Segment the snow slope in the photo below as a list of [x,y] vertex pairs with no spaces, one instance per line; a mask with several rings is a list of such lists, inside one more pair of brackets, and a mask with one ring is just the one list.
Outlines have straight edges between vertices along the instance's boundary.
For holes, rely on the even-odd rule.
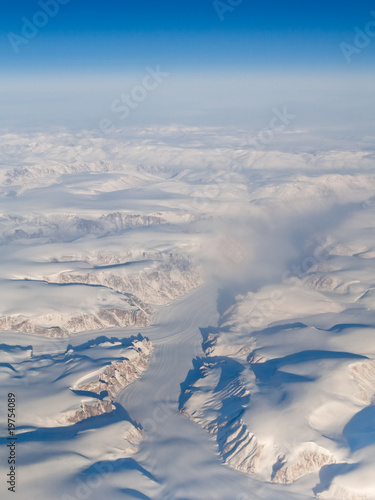
[[255,152],[245,140],[247,131],[214,127],[172,127],[128,128],[89,143],[85,135],[66,132],[0,135],[0,201],[0,380],[1,388],[0,489],[6,491],[6,431],[5,404],[8,392],[15,392],[17,403],[17,499],[65,500],[94,499],[211,500],[303,500],[313,498],[351,500],[375,498],[374,466],[375,326],[374,224],[375,202],[374,152],[368,149],[348,150],[326,137],[312,139],[306,132],[293,133],[285,142]]

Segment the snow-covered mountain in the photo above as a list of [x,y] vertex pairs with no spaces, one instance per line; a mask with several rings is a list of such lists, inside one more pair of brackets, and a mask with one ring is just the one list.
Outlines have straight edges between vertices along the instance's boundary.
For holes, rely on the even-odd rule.
[[[92,500],[134,498],[158,500],[300,500],[311,498],[350,500],[374,499],[375,295],[375,216],[374,152],[367,147],[354,150],[339,149],[329,138],[313,139],[305,132],[291,133],[283,148],[251,149],[242,129],[174,126],[126,129],[90,142],[82,133],[7,133],[0,136],[1,165],[0,264],[0,381],[5,402],[7,392],[17,395],[18,498],[73,500],[86,495]],[[5,450],[7,428],[2,418],[1,446]]]
[[373,203],[362,205],[331,233],[330,242],[316,248],[315,252],[284,274],[277,285],[269,285],[236,298],[236,302],[222,315],[218,329],[204,336],[203,348],[205,357],[197,359],[180,402],[181,411],[214,436],[224,462],[241,471],[255,475],[263,480],[287,484],[294,483],[308,474],[321,473],[313,492],[320,498],[372,498],[375,487],[370,471],[375,469],[373,446],[374,429],[371,419],[375,394],[375,346],[373,340],[375,329],[375,302],[371,299],[375,280],[374,268],[371,264],[375,230],[375,212]]

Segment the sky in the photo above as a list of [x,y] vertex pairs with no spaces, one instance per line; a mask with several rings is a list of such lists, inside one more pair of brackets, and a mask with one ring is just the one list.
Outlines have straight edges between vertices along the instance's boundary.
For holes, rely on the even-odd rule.
[[[0,18],[0,62],[2,70],[0,89],[7,119],[15,113],[30,121],[34,112],[40,123],[54,115],[56,123],[66,121],[66,115],[72,117],[72,109],[81,110],[81,115],[90,118],[103,113],[124,89],[131,89],[144,78],[148,68],[159,68],[171,76],[147,99],[152,119],[158,121],[160,113],[169,106],[169,120],[176,120],[179,113],[196,117],[202,109],[221,109],[224,122],[228,109],[237,110],[264,104],[269,107],[288,102],[293,93],[302,102],[308,94],[321,92],[321,81],[326,83],[324,98],[330,102],[335,88],[341,102],[354,97],[353,89],[362,94],[368,92],[373,82],[373,63],[375,47],[375,3],[365,0],[359,2],[340,0],[305,2],[298,0],[212,0],[166,1],[142,0],[133,1],[117,0],[19,0],[6,5]],[[140,106],[132,115],[133,121],[146,112],[145,106]],[[370,34],[358,39],[358,29],[365,33],[367,27]],[[39,104],[36,110],[31,103],[37,100]],[[291,96],[284,95],[287,88]],[[276,90],[279,97],[274,99]]]
[[[366,0],[360,2],[337,0],[307,2],[289,0],[284,2],[276,0],[208,0],[170,1],[138,0],[133,2],[122,0],[63,0],[66,4],[53,7],[57,0],[20,0],[5,6],[0,21],[0,32],[2,40],[1,66],[9,71],[47,71],[52,69],[80,71],[133,69],[146,64],[165,64],[174,68],[193,69],[279,67],[292,66],[325,68],[334,66],[343,69],[347,64],[340,48],[340,42],[353,43],[355,26],[363,29],[370,20],[375,20],[370,11],[375,9],[374,3]],[[55,15],[36,16],[38,33],[26,43],[8,40],[10,32],[21,37],[26,18],[32,22],[35,15],[42,10],[42,3]],[[358,66],[372,60],[374,49],[370,45],[360,54],[356,54],[356,62]],[[14,53],[14,45],[19,51]]]

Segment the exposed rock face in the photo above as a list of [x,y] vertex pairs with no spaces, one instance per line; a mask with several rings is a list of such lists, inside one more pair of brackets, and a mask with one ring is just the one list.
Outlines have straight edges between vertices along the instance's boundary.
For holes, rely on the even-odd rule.
[[0,330],[13,330],[22,332],[27,333],[32,333],[58,338],[66,336],[63,331],[60,327],[42,327],[37,324],[33,320],[20,315],[13,315],[9,316],[4,316],[0,318]]
[[144,431],[132,425],[129,430],[126,436],[125,437],[127,441],[128,444],[126,448],[124,448],[123,453],[126,455],[131,455],[137,452],[139,443],[142,441],[144,435]]
[[370,361],[362,363],[356,363],[349,366],[353,378],[357,384],[358,388],[358,396],[361,401],[367,405],[371,404],[374,398],[375,394],[375,361]]
[[[276,451],[278,444],[271,435],[270,439],[274,444],[271,448],[267,442],[262,443],[258,436],[250,429],[244,418],[245,408],[249,405],[252,392],[260,392],[257,386],[256,365],[262,374],[264,364],[273,362],[256,351],[256,339],[250,336],[246,337],[247,345],[238,344],[238,337],[231,340],[233,333],[227,330],[209,334],[203,344],[204,352],[207,357],[200,362],[199,375],[196,373],[197,380],[186,389],[182,396],[184,402],[179,410],[200,425],[216,438],[223,461],[230,466],[242,472],[250,474],[260,474],[276,483],[290,484],[310,473],[318,472],[323,466],[336,463],[336,459],[331,452],[312,442],[294,444],[290,447],[284,442],[281,447],[289,449],[290,453],[277,455]],[[272,469],[263,467],[262,456],[268,457],[266,461],[270,463],[274,460]]]
[[115,408],[111,401],[105,400],[95,400],[88,401],[81,401],[81,409],[75,412],[68,413],[65,417],[66,424],[74,424],[91,417],[93,417],[112,412]]
[[225,428],[223,432],[218,433],[218,441],[224,462],[238,470],[250,474],[258,472],[258,467],[263,445],[259,445],[257,438],[250,432],[245,424],[241,420],[228,424]]
[[338,500],[336,499],[345,500],[372,500],[374,497],[372,492],[364,493],[360,493],[350,488],[333,484],[328,490],[317,494],[317,498],[322,499],[327,499]]
[[308,273],[306,277],[303,280],[305,286],[314,290],[330,292],[334,291],[344,293],[347,291],[347,286],[349,285],[344,286],[344,284],[340,278],[329,274],[331,273],[315,272],[313,273]]
[[85,391],[100,395],[105,390],[113,401],[119,391],[127,386],[139,378],[147,368],[149,359],[153,349],[152,342],[145,340],[134,342],[132,347],[127,350],[125,360],[121,362],[113,362],[98,375],[97,379],[86,384],[82,384],[74,387],[73,390]]
[[165,258],[165,254],[162,252],[154,252],[138,250],[131,251],[130,250],[115,254],[105,253],[101,251],[90,254],[64,254],[53,257],[49,260],[52,262],[70,263],[75,261],[78,262],[84,262],[90,264],[95,267],[101,267],[125,264],[133,262],[145,261],[149,260],[152,261],[156,260],[161,261]]
[[[241,383],[238,376],[234,376],[224,383],[225,377],[223,373],[216,377],[211,373],[218,369],[214,363],[207,364],[201,368],[202,376],[185,394],[188,398],[181,410],[181,412],[199,424],[211,434],[215,435],[223,461],[230,466],[242,472],[250,474],[258,473],[260,461],[264,447],[249,429],[242,419],[243,410],[238,407],[246,404],[249,394]],[[325,465],[337,463],[332,454],[323,448],[309,442],[305,448],[297,454],[293,453],[288,457],[282,457],[283,465],[278,469],[273,478],[273,482],[277,483],[290,484],[307,474],[318,471]],[[216,383],[219,379],[224,386],[218,393]],[[212,352],[212,346],[208,348],[208,353]]]
[[202,284],[202,278],[198,270],[193,267],[189,262],[182,259],[179,259],[172,262],[152,265],[139,273],[130,273],[125,269],[118,269],[114,272],[110,270],[93,270],[85,273],[75,272],[67,272],[61,273],[56,276],[43,276],[44,280],[50,283],[69,284],[75,283],[104,286],[123,294],[130,294],[149,304],[160,305],[166,304],[179,297],[189,292],[193,289]]
[[[93,298],[91,304],[81,311],[75,307],[71,312],[50,312],[34,317],[31,312],[0,316],[0,330],[12,330],[43,335],[53,337],[62,337],[85,331],[117,327],[128,327],[135,326],[144,327],[151,324],[154,308],[148,304],[159,305],[164,305],[185,294],[203,283],[200,271],[183,258],[170,259],[160,262],[152,263],[139,272],[130,272],[126,269],[120,268],[114,270],[106,268],[94,269],[84,273],[78,272],[65,272],[52,276],[43,276],[46,286],[67,285],[94,285],[102,287],[108,296],[104,307],[99,299]],[[37,280],[26,278],[27,283],[37,283]],[[103,256],[97,258],[103,262]],[[104,262],[108,262],[108,258],[104,258]]]
[[215,436],[217,441],[220,453],[224,462],[230,466],[242,472],[251,474],[258,472],[258,467],[263,447],[249,430],[238,414],[231,414],[225,419],[221,420],[219,416],[216,420],[210,420],[208,413],[194,411],[190,414],[188,408],[184,407],[181,412],[199,424],[211,434]]
[[26,318],[25,316],[15,315],[0,317],[0,329],[5,330],[14,330],[26,333],[33,333],[56,338],[67,336],[71,334],[91,330],[115,327],[144,326],[148,326],[151,322],[151,317],[153,310],[146,305],[144,309],[132,308],[127,309],[113,308],[106,308],[98,309],[91,314],[86,313],[74,314],[75,315],[49,314],[32,318]]
[[[42,272],[27,276],[23,275],[12,277],[11,286],[17,287],[19,281],[24,281],[24,289],[28,289],[35,293],[35,297],[40,297],[40,306],[33,309],[27,307],[28,301],[24,302],[25,308],[20,310],[13,308],[11,313],[7,314],[10,308],[4,308],[4,314],[0,318],[0,329],[13,330],[53,337],[62,337],[85,331],[121,327],[145,327],[151,324],[154,311],[153,305],[164,305],[189,292],[203,283],[201,269],[193,264],[187,257],[167,252],[128,251],[115,255],[98,252],[84,255],[77,254],[63,255],[57,258],[51,258],[46,262],[54,264],[66,262],[73,269],[46,276],[42,275],[45,263],[41,264]],[[61,300],[49,304],[50,290],[52,297],[56,295]],[[68,293],[66,285],[71,285],[72,294]],[[47,266],[61,269],[62,266]],[[80,269],[75,271],[75,265]],[[38,294],[40,288],[43,293]]]
[[[200,425],[216,438],[221,456],[224,462],[235,469],[248,473],[257,473],[263,446],[258,441],[256,437],[251,433],[242,419],[243,407],[248,402],[249,394],[240,381],[241,369],[235,364],[227,363],[228,358],[207,358],[200,368],[201,376],[185,393],[186,401],[179,411],[189,417]],[[208,352],[211,353],[212,337],[209,337]]]
[[159,214],[149,215],[133,214],[124,212],[113,212],[115,213],[104,214],[96,218],[84,218],[83,216],[67,214],[52,215],[49,217],[29,217],[13,216],[9,215],[5,221],[7,228],[1,235],[3,240],[10,241],[25,239],[32,239],[49,238],[49,241],[58,241],[67,237],[74,239],[80,238],[84,235],[92,234],[100,237],[106,235],[119,233],[128,229],[140,227],[164,224],[168,222]]
[[102,162],[98,162],[95,164],[88,164],[82,163],[74,165],[70,164],[59,164],[54,166],[34,165],[27,167],[22,167],[12,168],[2,173],[2,182],[12,185],[15,184],[26,184],[36,180],[39,184],[44,184],[43,179],[45,176],[47,179],[45,183],[48,184],[52,183],[52,179],[55,179],[64,174],[76,174],[95,171],[100,172],[108,172],[112,170],[119,170],[119,167],[115,167],[111,165],[107,165]]
[[39,217],[14,215],[8,214],[0,218],[0,240],[11,241],[30,239],[48,239],[48,242],[56,242],[61,241],[67,238],[74,240],[81,238],[86,235],[92,235],[100,237],[121,233],[127,230],[131,229],[161,225],[176,222],[187,222],[195,218],[180,214],[176,214],[165,212],[156,212],[148,214],[144,214],[124,212],[110,212],[94,217],[89,217],[82,215],[73,215],[69,213],[56,214],[52,214],[48,216],[37,216]]
[[332,464],[336,462],[333,456],[326,450],[313,444],[298,454],[297,459],[289,459],[287,463],[278,470],[273,480],[273,481],[277,483],[290,484],[302,477],[306,474],[318,471],[325,465]]
[[244,361],[248,360],[249,356],[253,353],[254,346],[246,346],[239,344],[229,345],[222,338],[217,335],[211,334],[210,333],[205,343],[205,354],[209,357],[224,356],[228,356],[233,359],[238,359]]
[[[107,413],[111,413],[115,408],[113,403],[117,394],[124,388],[142,376],[148,365],[149,359],[154,347],[150,341],[144,339],[142,340],[137,340],[124,352],[125,360],[118,362],[113,362],[102,371],[95,380],[86,384],[80,384],[70,389],[77,391],[87,391],[99,395],[105,390],[108,394],[107,398],[101,399],[94,398],[90,400],[85,400],[81,401],[80,409],[68,411],[59,418],[58,422],[63,425],[72,425],[88,418],[98,416]],[[134,428],[134,442],[141,438],[142,432],[138,429]]]

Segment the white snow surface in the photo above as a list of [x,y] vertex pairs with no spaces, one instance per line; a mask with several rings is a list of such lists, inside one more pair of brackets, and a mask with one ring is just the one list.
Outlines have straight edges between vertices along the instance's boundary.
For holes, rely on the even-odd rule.
[[[318,149],[290,147],[252,151],[243,141],[243,130],[176,126],[125,129],[88,143],[84,135],[67,132],[18,134],[9,132],[0,136],[0,383],[1,391],[0,496],[7,495],[7,393],[16,394],[17,430],[17,491],[13,498],[46,500],[117,499],[170,500],[305,500],[314,498],[348,500],[375,499],[375,194],[374,153],[368,150],[339,150],[335,147]],[[299,145],[308,138],[298,133]]]

